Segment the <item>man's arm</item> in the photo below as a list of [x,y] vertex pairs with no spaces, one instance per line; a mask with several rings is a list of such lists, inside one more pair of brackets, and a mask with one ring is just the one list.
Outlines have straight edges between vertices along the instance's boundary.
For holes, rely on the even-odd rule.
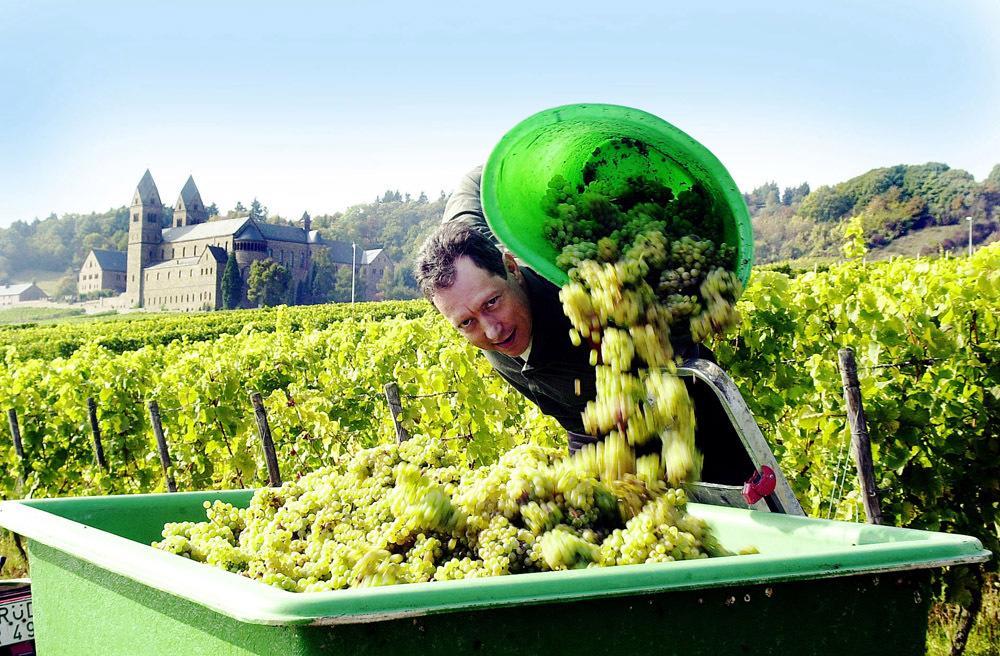
[[483,167],[479,166],[470,171],[461,178],[456,188],[447,201],[442,217],[442,224],[454,221],[460,221],[466,223],[488,237],[499,246],[499,241],[488,226],[481,202],[481,179]]

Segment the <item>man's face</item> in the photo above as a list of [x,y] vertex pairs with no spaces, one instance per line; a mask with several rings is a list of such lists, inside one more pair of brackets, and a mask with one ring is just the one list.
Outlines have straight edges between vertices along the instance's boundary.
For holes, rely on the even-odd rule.
[[433,304],[450,323],[473,345],[484,350],[494,350],[509,356],[518,356],[526,350],[530,342],[532,333],[532,320],[529,303],[524,287],[524,278],[513,257],[507,252],[504,257],[504,264],[508,271],[508,278],[502,278],[475,265],[470,258],[463,256],[455,260],[455,282],[450,288],[437,290],[433,297]]

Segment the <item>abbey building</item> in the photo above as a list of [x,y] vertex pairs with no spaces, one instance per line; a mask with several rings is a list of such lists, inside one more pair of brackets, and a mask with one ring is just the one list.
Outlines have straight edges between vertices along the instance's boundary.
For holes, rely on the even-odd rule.
[[339,266],[355,266],[371,290],[392,265],[381,249],[365,251],[339,242],[327,242],[311,227],[309,214],[304,214],[300,226],[270,224],[247,216],[227,219],[210,217],[192,177],[188,178],[174,206],[170,227],[163,227],[164,207],[151,174],[147,169],[135,191],[129,211],[128,252],[92,251],[85,260],[79,275],[79,292],[113,289],[123,292],[123,302],[129,306],[169,310],[209,310],[222,308],[222,281],[229,254],[233,253],[245,288],[253,261],[269,258],[284,266],[291,274],[291,291],[308,282],[314,254],[321,248],[328,250],[332,260]]

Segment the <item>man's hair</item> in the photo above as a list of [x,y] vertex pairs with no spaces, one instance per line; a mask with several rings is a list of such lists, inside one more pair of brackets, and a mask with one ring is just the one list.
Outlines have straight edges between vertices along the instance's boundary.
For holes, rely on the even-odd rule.
[[463,256],[468,257],[479,268],[503,278],[508,277],[501,251],[485,233],[467,221],[456,219],[442,225],[424,242],[418,255],[415,267],[415,276],[422,293],[430,301],[436,291],[451,287],[455,281],[455,260]]

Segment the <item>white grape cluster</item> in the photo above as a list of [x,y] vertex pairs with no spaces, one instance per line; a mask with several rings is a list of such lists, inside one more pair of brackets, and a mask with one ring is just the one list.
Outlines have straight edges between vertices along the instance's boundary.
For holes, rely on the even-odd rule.
[[[304,592],[481,577],[632,562],[655,562],[668,555],[674,558],[701,558],[724,553],[701,523],[687,519],[681,492],[667,488],[660,471],[641,457],[637,462],[624,442],[609,441],[582,457],[559,457],[555,450],[526,445],[513,449],[492,466],[467,468],[439,442],[420,437],[404,443],[370,448],[283,486],[258,490],[245,510],[219,501],[205,503],[207,521],[168,523],[155,547],[234,572],[289,591]],[[646,559],[639,560],[634,544],[650,545]],[[662,499],[670,499],[671,513],[655,509]],[[656,521],[652,524],[635,521],[647,516]]]
[[640,235],[621,261],[613,264],[584,261],[571,272],[571,279],[559,292],[563,307],[573,326],[570,337],[576,343],[582,343],[581,335],[595,345],[591,353],[591,364],[596,366],[596,398],[588,403],[583,415],[584,427],[589,434],[604,436],[602,443],[585,448],[578,458],[601,460],[609,472],[637,474],[634,448],[659,437],[662,445],[660,467],[644,464],[644,477],[661,471],[673,485],[697,479],[702,461],[695,448],[693,409],[685,386],[676,375],[669,335],[674,311],[660,302],[647,280],[648,260],[662,259],[666,241],[654,233]]
[[[699,478],[702,458],[695,448],[693,408],[684,384],[677,378],[671,334],[688,334],[696,343],[723,332],[740,320],[734,305],[742,289],[732,269],[736,257],[733,248],[721,242],[721,234],[695,234],[702,225],[710,233],[721,225],[710,204],[690,201],[707,198],[686,192],[677,197],[656,180],[632,179],[632,189],[616,189],[616,197],[601,198],[606,185],[588,185],[575,192],[562,178],[554,179],[543,207],[554,218],[549,235],[556,247],[564,249],[559,264],[568,270],[569,280],[560,291],[564,312],[571,321],[570,339],[574,345],[590,344],[590,364],[596,367],[596,398],[587,405],[583,418],[585,431],[604,440],[579,454],[592,472],[635,475],[648,482],[665,477],[673,486]],[[659,459],[645,455],[637,458],[636,449],[655,439],[661,441]],[[585,224],[588,238],[597,242],[569,242],[560,237],[579,233],[574,222]],[[608,211],[607,204],[619,207],[619,221]],[[600,218],[586,211],[591,207],[602,208]],[[632,206],[620,204],[622,198],[631,198]],[[554,208],[572,207],[556,216]],[[695,209],[702,208],[706,216],[698,216]],[[679,228],[688,232],[677,238]],[[624,220],[629,230],[620,229]]]

